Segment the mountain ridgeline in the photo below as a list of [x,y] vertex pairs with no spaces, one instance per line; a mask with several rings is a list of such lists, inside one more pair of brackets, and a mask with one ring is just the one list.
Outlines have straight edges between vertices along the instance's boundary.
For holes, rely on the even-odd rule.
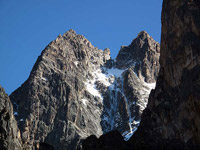
[[181,150],[200,149],[200,67],[200,0],[163,0],[161,47],[146,32],[142,31],[138,35],[129,46],[122,46],[115,60],[110,58],[110,51],[107,47],[104,51],[95,47],[84,37],[75,33],[72,29],[62,35],[60,35],[46,47],[38,58],[32,70],[28,79],[8,97],[1,86],[0,89],[0,149],[5,150],[61,150],[65,149],[94,150],[153,150],[157,149],[162,150]]
[[[19,127],[17,140],[12,141],[18,143],[15,148],[16,150],[27,149],[25,150],[43,149],[43,148],[60,150],[67,149],[80,149],[82,140],[92,135],[97,138],[102,135],[113,130],[117,130],[122,136],[122,140],[128,140],[136,130],[139,125],[142,113],[146,106],[151,89],[155,88],[155,84],[158,74],[160,66],[159,64],[160,48],[158,43],[144,31],[140,32],[129,46],[122,46],[116,60],[110,59],[110,51],[107,47],[104,51],[93,46],[86,38],[81,35],[76,34],[75,30],[70,30],[62,35],[60,35],[46,47],[38,58],[32,70],[28,79],[17,89],[9,96],[13,104],[14,112],[12,112],[12,105],[9,106],[11,110],[9,112],[10,116],[16,116],[10,118],[13,124],[9,124],[8,128],[14,128],[17,133]],[[8,149],[14,149],[12,143],[6,145]],[[5,142],[7,138],[2,138],[0,142]],[[9,98],[5,96],[5,100],[9,102]],[[14,122],[16,118],[17,124]]]

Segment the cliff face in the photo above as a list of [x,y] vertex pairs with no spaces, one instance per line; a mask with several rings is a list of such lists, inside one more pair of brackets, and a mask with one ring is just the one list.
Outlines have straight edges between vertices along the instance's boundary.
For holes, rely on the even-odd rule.
[[3,150],[22,150],[22,144],[20,134],[20,132],[17,126],[17,123],[14,117],[13,112],[13,107],[11,102],[8,96],[5,92],[3,88],[0,85],[0,149]]
[[[121,49],[116,61],[110,58],[110,52],[108,48],[103,51],[95,47],[84,37],[75,33],[75,31],[71,30],[63,35],[59,35],[57,39],[50,43],[44,50],[34,66],[28,79],[23,85],[12,93],[10,97],[14,105],[14,113],[20,129],[22,140],[26,149],[32,149],[36,146],[40,146],[40,143],[52,145],[56,149],[75,149],[79,145],[80,139],[85,138],[91,135],[99,136],[112,130],[118,130],[127,141],[138,127],[143,109],[146,107],[148,97],[151,90],[155,85],[155,81],[157,77],[159,66],[158,60],[159,54],[159,44],[154,41],[146,32],[141,32],[131,45],[126,48]],[[135,63],[127,64],[123,62],[122,55],[129,55],[133,56],[138,53],[138,57],[131,57],[127,60]],[[141,58],[140,53],[145,53]],[[150,74],[155,74],[151,78]],[[125,64],[122,66],[119,64]]]
[[195,146],[200,145],[200,110],[199,112],[200,103],[200,52],[200,2],[196,0],[185,1],[187,0],[180,1],[178,0],[163,0],[162,21],[161,55],[160,60],[161,67],[155,90],[152,90],[147,107],[144,111],[141,123],[135,135],[131,138],[130,143],[137,148],[144,142],[147,146],[162,146],[163,143],[180,148],[181,146],[186,149]]

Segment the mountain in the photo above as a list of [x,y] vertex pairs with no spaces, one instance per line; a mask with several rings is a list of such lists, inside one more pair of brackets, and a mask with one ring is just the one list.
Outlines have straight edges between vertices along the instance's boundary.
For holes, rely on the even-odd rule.
[[122,46],[117,58],[114,60],[110,58],[110,51],[107,47],[104,51],[93,46],[86,38],[81,35],[76,34],[75,30],[70,30],[62,35],[60,35],[46,47],[38,58],[32,70],[28,79],[17,89],[9,96],[13,104],[15,117],[17,121],[21,134],[22,141],[24,145],[24,149],[34,149],[34,147],[40,147],[43,145],[53,146],[56,150],[69,149],[76,149],[82,141],[80,140],[92,135],[98,137],[112,130],[117,130],[122,134],[124,139],[128,140],[136,130],[139,124],[143,110],[146,106],[150,91],[155,87],[155,83],[158,75],[159,67],[159,62],[160,48],[158,43],[153,40],[146,32],[142,31],[133,41],[129,46]]
[[[162,29],[160,57],[160,70],[157,81],[155,90],[152,90],[149,98],[147,106],[143,112],[140,125],[134,135],[127,142],[123,141],[116,131],[111,132],[102,136],[98,139],[91,136],[83,141],[83,149],[92,150],[115,149],[121,149],[152,150],[156,149],[165,150],[175,150],[183,149],[181,150],[200,149],[200,113],[199,109],[200,103],[200,38],[200,1],[196,0],[183,1],[175,0],[163,0],[162,19]],[[113,141],[109,141],[106,139],[112,135],[118,137]],[[117,145],[121,142],[121,146]]]
[[20,133],[19,129],[18,129],[16,120],[14,119],[13,110],[12,104],[8,96],[5,92],[3,88],[0,85],[0,149],[3,150],[22,150],[22,144],[21,140]]

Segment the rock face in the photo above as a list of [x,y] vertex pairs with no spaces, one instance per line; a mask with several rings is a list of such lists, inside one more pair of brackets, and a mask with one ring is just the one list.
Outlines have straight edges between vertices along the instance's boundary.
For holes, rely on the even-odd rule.
[[141,123],[137,131],[130,141],[129,141],[133,148],[138,149],[142,144],[147,148],[157,147],[164,148],[166,145],[171,148],[186,149],[198,148],[200,144],[200,113],[199,109],[200,105],[200,32],[200,2],[197,0],[184,1],[174,0],[163,0],[162,21],[161,55],[160,60],[161,68],[157,82],[156,89],[151,92],[149,99],[148,105],[143,114]]
[[[95,47],[84,37],[75,33],[75,31],[71,30],[61,36],[60,35],[52,42],[48,45],[39,57],[33,68],[29,77],[22,86],[12,93],[10,97],[14,105],[14,113],[20,128],[22,140],[26,149],[32,149],[41,145],[40,142],[44,145],[53,146],[56,150],[69,149],[76,149],[79,144],[81,138],[85,138],[91,135],[99,136],[112,130],[118,130],[124,137],[127,141],[138,127],[142,111],[146,106],[147,100],[151,89],[154,88],[159,66],[158,60],[159,54],[159,45],[145,32],[141,32],[131,45],[126,48],[120,50],[117,60],[110,59],[110,51],[108,48],[103,51]],[[122,57],[129,54],[132,56],[128,61],[132,60],[136,63],[128,64],[122,62]],[[139,56],[140,53],[145,53],[144,56]],[[120,61],[125,65],[120,66]],[[133,56],[138,53],[138,56]]]
[[133,69],[139,77],[141,79],[148,83],[151,83],[156,82],[160,66],[159,64],[160,50],[160,46],[158,42],[157,42],[144,31],[140,32],[137,38],[133,40],[133,42],[128,46],[122,46],[116,59],[117,63],[117,67],[122,69],[126,68],[133,67]]
[[20,132],[17,126],[17,123],[14,117],[13,112],[13,107],[11,102],[8,96],[5,92],[3,88],[0,85],[0,149],[3,150],[22,150],[22,144],[20,134]]

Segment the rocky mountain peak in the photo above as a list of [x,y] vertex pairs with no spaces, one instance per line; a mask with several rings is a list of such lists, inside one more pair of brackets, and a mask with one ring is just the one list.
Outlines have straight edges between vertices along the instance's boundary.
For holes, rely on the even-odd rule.
[[[83,36],[78,34],[73,29],[59,36],[46,47],[38,58],[27,81],[19,88],[12,93],[10,97],[14,105],[15,116],[19,126],[23,143],[26,148],[30,149],[39,143],[51,145],[56,149],[75,149],[81,139],[93,134],[97,137],[112,130],[118,130],[127,141],[138,127],[143,109],[146,107],[148,97],[151,89],[155,87],[155,83],[157,72],[159,68],[159,64],[157,60],[159,56],[156,51],[153,53],[146,53],[144,58],[140,60],[131,54],[132,57],[121,59],[112,60],[110,56],[110,51],[108,48],[101,50],[95,47]],[[134,52],[136,48],[154,50],[156,46],[145,47],[141,47],[135,43],[128,47],[129,51]],[[147,83],[139,74],[147,70],[154,75],[152,80],[148,79]],[[124,64],[124,61],[141,62],[138,68],[136,64]],[[127,67],[119,67],[120,62]],[[148,45],[144,39],[144,45]]]
[[70,29],[66,32],[69,34],[76,34],[76,31],[72,29]]
[[82,35],[77,34],[73,29],[70,29],[70,30],[63,34],[63,37],[66,39],[71,39],[69,40],[80,42],[80,44],[86,45],[85,44],[90,48],[94,48],[94,47],[89,40],[88,40]]
[[119,68],[124,69],[129,67],[132,66],[139,77],[140,78],[146,82],[151,83],[155,82],[158,74],[159,68],[159,67],[160,47],[158,42],[155,41],[147,32],[143,31],[138,34],[137,38],[135,38],[129,46],[124,46],[120,49],[119,53],[116,58],[117,66]]
[[151,38],[149,34],[145,31],[141,31],[138,35],[137,38],[139,38],[143,40],[148,39],[146,38]]

